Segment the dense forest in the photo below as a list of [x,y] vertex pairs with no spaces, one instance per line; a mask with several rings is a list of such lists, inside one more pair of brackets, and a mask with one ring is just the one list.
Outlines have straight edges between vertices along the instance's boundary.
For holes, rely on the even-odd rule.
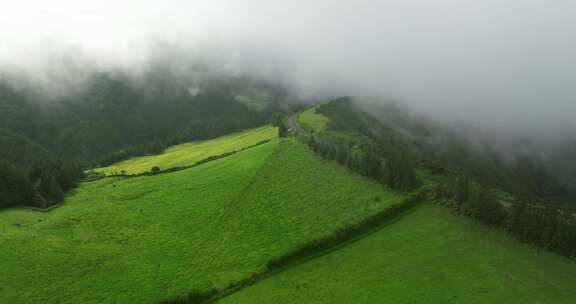
[[269,119],[270,115],[286,105],[287,93],[278,86],[245,76],[231,77],[220,77],[187,83],[168,71],[159,70],[133,79],[121,73],[105,72],[92,73],[80,87],[58,97],[46,97],[42,91],[20,85],[11,78],[0,79],[0,162],[0,208],[20,205],[47,207],[63,200],[63,193],[76,185],[82,176],[82,169],[106,165],[135,156],[161,153],[167,146],[188,141],[212,138],[235,131],[263,124]]

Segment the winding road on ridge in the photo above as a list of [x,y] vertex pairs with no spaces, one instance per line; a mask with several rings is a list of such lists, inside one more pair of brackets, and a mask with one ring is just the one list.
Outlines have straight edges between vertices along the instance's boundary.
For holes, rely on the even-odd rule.
[[293,113],[287,120],[287,126],[296,133],[300,134],[301,135],[308,136],[309,134],[309,132],[300,126],[298,122],[297,121],[298,115],[301,113]]

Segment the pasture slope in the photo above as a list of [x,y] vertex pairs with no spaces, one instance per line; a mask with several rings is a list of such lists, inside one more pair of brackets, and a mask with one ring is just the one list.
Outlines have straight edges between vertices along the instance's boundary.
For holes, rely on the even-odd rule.
[[323,115],[315,112],[319,106],[314,106],[304,111],[298,115],[298,123],[305,128],[316,133],[324,131],[327,127],[330,119]]
[[[431,203],[425,203],[416,208],[414,212],[372,234],[329,253],[290,267],[218,301],[223,304],[308,303],[314,304],[331,303],[404,303],[427,304],[444,303],[497,304],[501,303],[534,304],[554,303],[561,304],[576,303],[576,265],[575,261],[515,240],[501,231],[490,228],[470,219],[454,215],[445,208]],[[318,132],[324,131],[329,120],[311,108],[301,113],[298,118],[299,123],[308,129]]]
[[502,303],[567,304],[576,303],[576,263],[572,260],[511,239],[503,233],[466,218],[456,216],[443,207],[431,204],[423,204],[412,213],[377,232],[338,250],[286,270],[227,297],[218,302],[223,304],[306,303],[403,303],[430,304],[443,303],[498,304]]
[[94,169],[95,172],[108,174],[124,172],[128,174],[136,174],[150,171],[152,167],[157,166],[163,170],[175,167],[194,165],[196,162],[211,156],[219,155],[228,152],[237,151],[256,144],[259,142],[274,138],[277,134],[277,128],[269,126],[262,127],[234,133],[209,140],[191,142],[178,145],[169,148],[161,154],[148,156],[135,157],[106,167]]
[[199,166],[172,173],[123,179],[111,177],[84,184],[68,196],[63,206],[46,213],[20,209],[3,210],[0,215],[0,303],[18,304],[23,303],[154,303],[184,295],[191,291],[225,286],[264,269],[270,259],[292,250],[305,242],[331,234],[337,228],[357,221],[400,201],[404,195],[389,192],[376,183],[356,175],[333,163],[321,160],[305,146],[291,139],[275,140]]

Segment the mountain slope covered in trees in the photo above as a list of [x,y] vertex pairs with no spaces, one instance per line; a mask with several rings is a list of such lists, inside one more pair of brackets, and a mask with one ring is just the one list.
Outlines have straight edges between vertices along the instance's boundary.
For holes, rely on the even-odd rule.
[[[194,82],[181,79],[177,74],[162,69],[142,75],[136,79],[120,72],[97,72],[90,74],[84,82],[69,93],[50,96],[46,92],[22,85],[9,77],[0,81],[0,162],[4,162],[0,171],[0,208],[18,206],[46,207],[62,201],[62,194],[75,186],[81,177],[81,168],[105,166],[130,157],[160,153],[168,146],[193,140],[202,140],[261,125],[268,121],[271,114],[286,107],[287,94],[277,86],[246,76],[234,76],[200,80]],[[258,107],[251,106],[252,96],[257,96]]]
[[[341,98],[319,107],[317,111],[330,118],[329,129],[338,132],[354,132],[357,138],[363,137],[390,151],[405,155],[413,160],[418,167],[437,173],[446,172],[465,175],[487,186],[492,187],[537,201],[560,201],[576,198],[562,178],[552,174],[547,160],[537,157],[536,153],[532,154],[504,154],[487,138],[478,133],[470,133],[460,132],[432,120],[424,116],[415,114],[395,104],[362,104],[350,98]],[[512,136],[511,140],[521,140]]]

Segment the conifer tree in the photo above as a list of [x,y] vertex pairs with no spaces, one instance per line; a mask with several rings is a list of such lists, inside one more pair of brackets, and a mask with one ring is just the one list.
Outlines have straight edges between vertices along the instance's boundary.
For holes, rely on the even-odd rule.
[[64,200],[64,196],[63,191],[53,175],[49,171],[44,171],[41,178],[40,185],[40,190],[44,197],[46,199],[52,203],[58,203]]
[[417,187],[419,183],[414,172],[414,168],[409,158],[396,152],[392,152],[386,160],[384,165],[384,169],[381,175],[383,183],[393,189],[408,191]]
[[8,185],[5,180],[5,171],[1,170],[0,173],[0,209],[3,208],[10,206],[10,198]]
[[458,175],[456,182],[456,186],[454,194],[455,196],[455,200],[460,203],[464,203],[468,201],[470,192],[470,184],[469,179],[468,177],[464,175],[460,175],[459,177]]
[[282,118],[282,114],[278,112],[275,112],[271,117],[270,121],[271,125],[275,127],[280,127],[282,124],[283,126]]
[[288,136],[288,130],[284,124],[280,124],[278,131],[278,135],[280,138],[284,138]]

